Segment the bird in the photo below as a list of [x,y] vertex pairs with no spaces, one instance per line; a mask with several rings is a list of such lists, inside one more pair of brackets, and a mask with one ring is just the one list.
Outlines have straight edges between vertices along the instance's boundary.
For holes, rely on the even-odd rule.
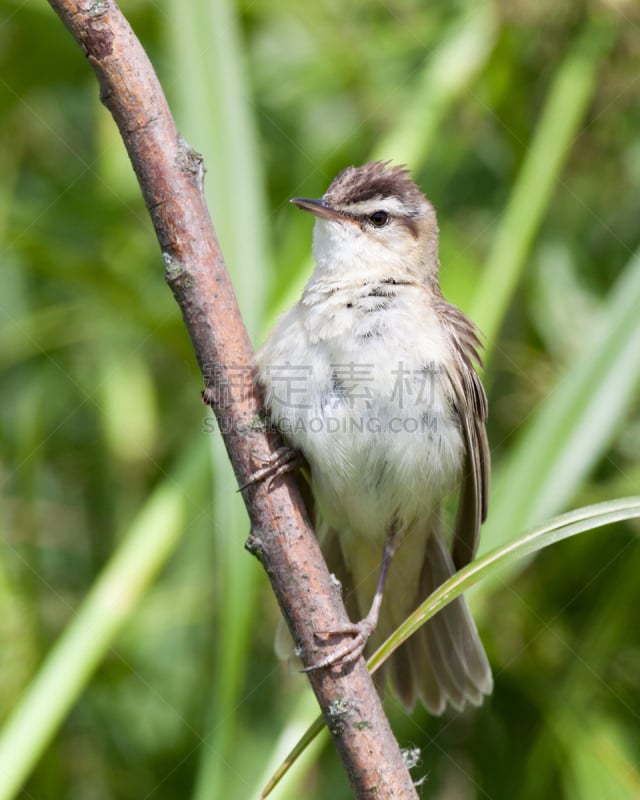
[[[279,472],[301,457],[310,483],[317,535],[330,570],[341,581],[346,605],[353,623],[330,633],[333,651],[310,669],[343,666],[383,641],[429,594],[474,557],[487,510],[491,458],[486,434],[487,398],[477,369],[482,366],[480,333],[464,313],[444,299],[439,284],[439,230],[435,211],[404,165],[375,161],[341,170],[320,199],[295,197],[290,202],[315,217],[312,248],[315,266],[298,302],[280,317],[256,357],[257,380],[262,389],[269,420],[281,432],[287,448]],[[408,710],[420,701],[431,714],[441,715],[448,706],[459,711],[470,705],[480,705],[493,688],[492,670],[465,600],[460,596],[439,612],[394,653],[387,667],[392,690]],[[457,490],[458,505],[449,545],[443,529],[443,502]]]

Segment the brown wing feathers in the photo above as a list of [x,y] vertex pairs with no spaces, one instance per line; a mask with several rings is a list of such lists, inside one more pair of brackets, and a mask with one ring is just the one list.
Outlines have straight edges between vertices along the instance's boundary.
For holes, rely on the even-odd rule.
[[473,559],[478,545],[480,526],[487,516],[490,466],[490,458],[485,426],[487,415],[487,401],[484,389],[473,364],[482,364],[479,352],[481,345],[475,326],[460,310],[442,300],[441,311],[451,337],[456,368],[450,376],[455,405],[464,439],[466,452],[461,481],[460,498],[453,544],[453,558],[457,569],[461,568]]

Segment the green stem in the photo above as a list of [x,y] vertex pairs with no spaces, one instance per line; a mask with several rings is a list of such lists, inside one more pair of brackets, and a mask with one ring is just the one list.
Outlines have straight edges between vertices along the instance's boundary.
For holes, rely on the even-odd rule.
[[551,196],[570,151],[575,141],[595,88],[599,65],[612,37],[610,28],[601,24],[598,17],[591,20],[558,69],[549,93],[540,119],[496,234],[482,279],[476,294],[470,315],[485,336],[485,351],[488,359],[523,270],[533,240],[548,209]]
[[47,657],[0,734],[0,800],[9,800],[16,794],[80,694],[121,628],[136,607],[144,593],[174,550],[185,530],[187,490],[191,494],[208,473],[208,451],[199,437],[196,446],[189,448],[183,461],[176,469],[156,490],[132,524],[121,545],[96,582],[77,613]]

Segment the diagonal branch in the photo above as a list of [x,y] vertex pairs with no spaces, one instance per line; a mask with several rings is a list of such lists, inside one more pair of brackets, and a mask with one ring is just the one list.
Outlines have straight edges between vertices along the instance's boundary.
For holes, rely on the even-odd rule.
[[[207,388],[207,398],[214,411],[239,483],[244,486],[255,468],[252,452],[267,456],[282,445],[277,436],[256,426],[263,409],[251,383],[252,352],[203,196],[203,159],[180,138],[155,73],[143,49],[113,0],[48,0],[88,57],[98,79],[102,98],[117,123],[141,187],[165,261],[166,278],[181,309]],[[243,492],[252,525],[246,547],[261,560],[306,664],[315,660],[318,648],[312,631],[337,629],[348,620],[340,597],[330,578],[293,478],[282,478],[270,489],[264,483]],[[418,798],[362,657],[346,671],[318,670],[308,675],[357,798]]]

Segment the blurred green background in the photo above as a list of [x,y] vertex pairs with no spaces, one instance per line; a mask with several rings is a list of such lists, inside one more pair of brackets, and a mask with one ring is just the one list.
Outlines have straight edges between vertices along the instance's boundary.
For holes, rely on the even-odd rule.
[[[163,262],[118,133],[102,105],[90,67],[45,0],[0,0],[0,368],[0,473],[2,480],[0,563],[0,798],[99,800],[256,798],[268,775],[316,711],[304,678],[276,660],[271,646],[279,613],[259,565],[242,549],[248,523],[223,453],[198,397],[202,384],[177,307],[163,280]],[[210,206],[252,339],[259,344],[275,314],[296,296],[310,271],[311,221],[287,204],[291,195],[319,196],[340,168],[376,157],[407,163],[439,213],[443,289],[485,330],[494,483],[482,550],[513,540],[529,526],[573,506],[638,492],[640,473],[640,7],[631,0],[392,2],[177,0],[125,0],[121,5],[158,71],[182,134],[205,158]],[[637,525],[622,524],[551,547],[532,560],[479,586],[470,597],[495,673],[495,693],[480,711],[430,720],[421,709],[408,717],[391,697],[386,704],[402,747],[420,747],[421,796],[443,800],[564,798],[610,800],[640,797],[640,551]],[[336,755],[319,743],[274,798],[348,798],[350,793]]]

